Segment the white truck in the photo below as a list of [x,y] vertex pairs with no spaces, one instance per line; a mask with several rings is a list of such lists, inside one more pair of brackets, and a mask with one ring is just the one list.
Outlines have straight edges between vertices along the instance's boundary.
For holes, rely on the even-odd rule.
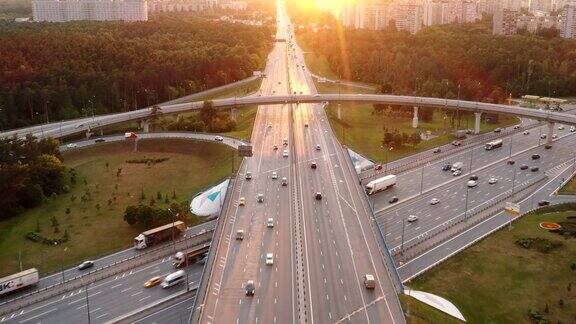
[[456,172],[457,170],[461,170],[463,166],[463,162],[457,162],[452,165],[451,172]]
[[371,195],[375,193],[386,189],[396,184],[397,179],[396,175],[388,175],[371,181],[365,186],[366,194]]
[[6,277],[0,278],[0,295],[2,295],[28,286],[37,284],[39,280],[38,270],[34,268],[29,269]]

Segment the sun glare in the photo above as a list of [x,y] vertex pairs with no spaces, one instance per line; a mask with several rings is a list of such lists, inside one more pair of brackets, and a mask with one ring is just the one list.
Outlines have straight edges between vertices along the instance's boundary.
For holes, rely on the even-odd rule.
[[319,9],[330,12],[337,17],[340,13],[344,5],[357,2],[354,0],[297,0],[302,7],[306,9]]

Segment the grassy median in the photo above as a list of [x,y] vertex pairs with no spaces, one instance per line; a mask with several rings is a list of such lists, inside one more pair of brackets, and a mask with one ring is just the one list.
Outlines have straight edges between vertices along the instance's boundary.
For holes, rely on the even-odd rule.
[[[50,199],[42,205],[9,220],[0,222],[0,277],[20,270],[19,257],[22,262],[22,269],[36,267],[43,273],[55,271],[62,266],[74,265],[82,260],[95,257],[130,246],[134,237],[139,231],[129,226],[122,218],[126,206],[138,204],[143,192],[148,205],[153,198],[156,207],[166,207],[173,202],[188,202],[194,194],[230,175],[232,167],[232,157],[237,152],[221,144],[180,140],[141,140],[138,146],[138,152],[133,152],[133,146],[130,142],[112,143],[71,151],[64,155],[65,164],[77,172],[77,180],[70,192]],[[26,233],[38,230],[44,237],[59,237],[68,232],[70,241],[60,246],[49,246],[25,239]],[[129,163],[125,161],[144,158],[168,160],[155,164]],[[56,234],[52,218],[54,216],[58,224]],[[194,217],[189,223],[203,221]],[[236,156],[235,163],[240,161]]]
[[[527,215],[514,224],[511,232],[507,227],[457,255],[409,284],[414,289],[433,293],[448,299],[458,307],[469,323],[536,323],[540,319],[545,320],[539,323],[573,323],[576,319],[576,239],[565,237],[539,228],[540,221],[559,222],[566,221],[568,216],[576,216],[576,211]],[[528,241],[538,242],[526,249],[517,243]]]
[[[338,104],[331,104],[325,109],[333,129],[340,142],[345,144],[354,150],[376,161],[391,161],[397,159],[441,145],[447,144],[454,140],[449,119],[445,119],[443,114],[440,110],[435,111],[431,123],[420,120],[418,129],[412,128],[412,118],[402,117],[397,118],[374,114],[373,106],[368,104],[341,104],[341,119],[337,118]],[[414,147],[406,145],[391,151],[383,149],[382,143],[386,127],[390,131],[396,130],[401,133],[411,134],[416,132],[421,133],[431,132],[435,137],[423,141]],[[362,88],[352,87],[330,83],[318,83],[317,88],[319,93],[375,93],[373,91]],[[518,119],[512,116],[500,116],[498,123],[492,124],[481,122],[481,132],[489,132],[498,127],[505,127],[517,123]],[[461,117],[461,129],[473,128],[474,116],[470,115]]]

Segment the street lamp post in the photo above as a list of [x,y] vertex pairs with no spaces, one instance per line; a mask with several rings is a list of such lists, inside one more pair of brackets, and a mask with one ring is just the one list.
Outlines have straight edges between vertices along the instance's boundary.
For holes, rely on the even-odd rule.
[[515,185],[516,172],[516,168],[514,168],[512,183],[512,191],[511,195],[513,196],[514,195]]
[[[404,247],[404,242],[405,226],[405,221],[403,218],[402,223],[402,230],[401,247],[401,254],[403,255],[404,250],[403,245]],[[398,215],[397,212],[396,215]]]
[[467,221],[468,202],[469,192],[469,187],[467,186],[466,190],[465,207],[464,220]]
[[423,192],[423,188],[424,172],[424,164],[421,169],[421,173],[420,190],[420,194],[424,193]]
[[88,287],[89,286],[85,285],[85,296],[86,300],[87,314],[88,324],[90,324],[91,320],[90,315],[90,309],[89,300]]

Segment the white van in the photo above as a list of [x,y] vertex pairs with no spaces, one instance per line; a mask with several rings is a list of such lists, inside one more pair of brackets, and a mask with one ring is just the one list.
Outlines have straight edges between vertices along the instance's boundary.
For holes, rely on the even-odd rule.
[[183,282],[186,280],[186,274],[184,270],[180,270],[168,275],[163,281],[161,285],[162,288],[167,288]]

